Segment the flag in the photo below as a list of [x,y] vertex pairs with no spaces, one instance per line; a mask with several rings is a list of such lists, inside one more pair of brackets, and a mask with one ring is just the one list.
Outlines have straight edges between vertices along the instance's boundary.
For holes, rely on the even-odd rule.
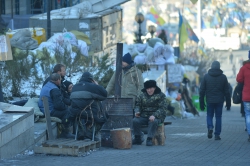
[[194,4],[199,0],[189,0]]
[[184,44],[187,40],[188,39],[188,35],[184,24],[183,22],[183,18],[179,10],[179,44],[180,52],[183,52],[184,48]]
[[[185,11],[189,12],[189,14],[193,14],[194,18],[197,19],[197,13],[193,12],[191,12],[191,10],[187,7],[186,6]],[[201,17],[201,29],[206,29],[206,26],[204,21]]]
[[149,17],[149,21],[150,20],[155,23],[161,26],[165,24],[165,22],[163,18],[161,17],[160,16],[157,12],[152,6],[150,9]]
[[186,17],[184,17],[180,14],[180,10],[179,12],[179,43],[180,51],[182,52],[184,49],[184,44],[187,40],[188,39],[195,41],[197,44],[199,41],[199,40],[195,33],[193,31],[191,27],[185,18]]
[[199,46],[198,49],[198,54],[202,56],[207,57],[207,55],[205,49],[203,47]]
[[201,29],[206,29],[206,26],[204,21],[201,17]]

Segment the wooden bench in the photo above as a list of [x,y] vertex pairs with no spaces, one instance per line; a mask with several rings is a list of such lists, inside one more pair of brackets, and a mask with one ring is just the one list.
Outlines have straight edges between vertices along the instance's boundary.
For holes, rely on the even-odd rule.
[[37,153],[49,154],[56,155],[63,155],[78,156],[82,156],[86,155],[89,151],[100,147],[101,146],[99,141],[94,141],[88,140],[78,141],[74,139],[56,139],[53,134],[52,131],[50,115],[47,97],[43,97],[44,110],[45,114],[47,130],[48,138],[48,140],[44,142],[39,146],[35,146],[34,148],[34,152]]

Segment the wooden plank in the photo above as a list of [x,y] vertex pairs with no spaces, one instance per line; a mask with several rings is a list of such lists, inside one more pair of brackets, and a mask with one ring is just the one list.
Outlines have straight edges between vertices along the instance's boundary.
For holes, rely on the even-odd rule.
[[6,107],[7,108],[3,109],[3,112],[8,113],[6,112],[11,113],[25,113],[29,112],[33,110],[33,107],[23,107],[15,105],[10,105],[12,106]]
[[57,143],[62,142],[72,140],[74,139],[68,139],[58,138],[60,139],[50,140],[44,141],[44,143],[48,143],[59,142]]
[[79,152],[79,149],[69,148],[61,148],[51,147],[47,147],[35,146],[34,148],[34,152],[37,153],[47,154],[58,155],[63,155],[78,156]]
[[101,146],[101,142],[99,140],[96,144],[96,148],[100,148]]
[[47,97],[43,97],[42,100],[43,100],[44,110],[46,121],[47,130],[48,136],[48,140],[53,140],[55,139],[53,135],[51,123],[50,113],[49,108],[48,99]]
[[76,142],[73,142],[62,145],[62,147],[66,148],[67,147],[79,148],[89,146],[93,143],[89,142],[79,141],[74,141]]
[[44,142],[42,145],[44,147],[60,147],[61,145],[69,143],[74,141],[74,139],[65,139],[59,140],[61,139],[56,139],[56,140]]

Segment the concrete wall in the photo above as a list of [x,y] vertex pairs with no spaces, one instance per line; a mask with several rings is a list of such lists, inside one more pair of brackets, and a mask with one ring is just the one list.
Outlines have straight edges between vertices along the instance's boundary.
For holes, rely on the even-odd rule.
[[[1,128],[0,131],[0,159],[4,159],[13,157],[20,153],[24,151],[29,147],[34,144],[34,111],[30,111],[19,118]],[[3,115],[2,113],[1,116]]]

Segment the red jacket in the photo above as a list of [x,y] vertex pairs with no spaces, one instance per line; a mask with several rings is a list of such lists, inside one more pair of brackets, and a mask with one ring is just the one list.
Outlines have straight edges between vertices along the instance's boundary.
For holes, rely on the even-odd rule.
[[249,102],[250,102],[250,60],[246,61],[245,61],[244,65],[241,68],[238,74],[237,75],[236,81],[240,83],[243,83],[244,85],[242,93],[242,101]]

